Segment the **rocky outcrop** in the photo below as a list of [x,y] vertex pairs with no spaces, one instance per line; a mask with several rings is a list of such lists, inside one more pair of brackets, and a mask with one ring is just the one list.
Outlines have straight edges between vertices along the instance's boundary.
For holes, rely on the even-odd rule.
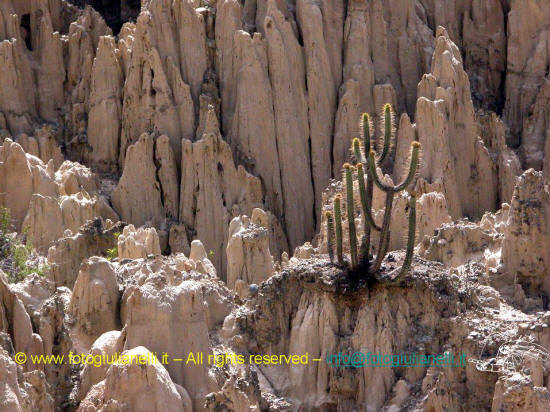
[[146,223],[150,223],[158,225],[163,218],[163,207],[161,201],[160,185],[156,177],[156,168],[154,162],[154,143],[152,137],[144,133],[137,142],[128,148],[124,170],[120,180],[112,195],[112,201],[115,209],[124,221],[140,226]]
[[178,164],[180,159],[181,147],[181,138],[193,139],[195,128],[194,114],[206,65],[205,52],[204,23],[202,17],[187,0],[175,3],[173,9],[170,1],[162,0],[152,0],[147,2],[136,23],[133,35],[132,51],[124,88],[120,158],[122,165],[125,161],[126,149],[144,133],[157,132],[168,136]]
[[274,273],[273,259],[270,253],[269,246],[268,216],[260,209],[254,209],[251,218],[246,215],[234,218],[229,225],[229,240],[227,246],[227,284],[229,288],[235,289],[237,283],[244,282],[245,285],[254,284],[259,284]]
[[536,172],[530,168],[518,180],[510,206],[509,214],[502,247],[502,260],[506,271],[514,275],[519,283],[524,285],[530,293],[543,293],[547,295],[550,293],[550,252],[546,246],[550,240],[550,191],[541,172]]
[[27,240],[36,248],[40,250],[47,250],[52,243],[63,236],[67,230],[71,233],[77,233],[81,226],[99,216],[103,217],[107,219],[118,220],[116,215],[109,206],[105,204],[96,196],[92,199],[87,192],[79,193],[69,196],[63,196],[58,199],[38,194],[33,194],[29,205],[29,209],[23,223],[23,227],[27,229]]
[[[122,348],[124,334],[120,331],[112,330],[104,333],[95,340],[88,353],[95,356],[102,355],[113,357],[123,352],[123,346]],[[82,400],[90,390],[92,386],[97,384],[105,379],[110,365],[105,364],[97,365],[89,364],[84,366],[80,374],[80,385],[78,389],[78,396],[79,400]]]
[[53,168],[47,168],[41,160],[25,153],[20,145],[11,141],[10,139],[6,139],[0,151],[0,191],[1,195],[0,200],[2,206],[8,208],[13,219],[15,228],[18,232],[22,230],[22,224],[29,207],[33,193],[37,193],[45,195],[55,196],[56,192],[56,187],[53,181]]
[[[224,330],[236,350],[252,354],[308,354],[310,362],[297,368],[280,365],[258,368],[259,381],[266,379],[277,394],[291,400],[293,407],[329,409],[337,407],[379,410],[399,401],[404,380],[408,387],[428,376],[426,368],[411,368],[399,377],[395,376],[395,368],[343,367],[327,363],[327,356],[342,354],[350,356],[357,351],[367,354],[399,353],[406,347],[419,355],[442,351],[451,350],[452,346],[444,347],[433,341],[428,345],[421,343],[422,335],[443,333],[446,337],[445,342],[461,342],[479,327],[464,320],[474,304],[474,297],[482,294],[482,290],[470,289],[471,297],[464,296],[460,317],[451,315],[453,326],[434,320],[443,311],[449,315],[454,309],[447,305],[442,297],[459,293],[461,280],[439,271],[443,267],[429,264],[430,270],[419,261],[415,263],[416,269],[405,282],[412,282],[406,293],[391,291],[380,283],[370,291],[367,297],[364,293],[367,284],[349,282],[349,278],[341,275],[337,269],[323,261],[314,259],[296,261],[261,285],[259,293],[246,304],[248,311],[234,312],[225,319]],[[459,396],[465,408],[476,409],[491,403],[493,382],[474,370],[455,368],[456,374],[448,373],[444,367],[442,373],[434,379],[433,384],[446,379],[453,381],[449,390],[452,397]],[[418,396],[405,394],[405,399],[418,401],[428,409],[427,384]],[[408,327],[395,334],[392,329],[408,323],[412,317],[423,325],[420,331]],[[460,347],[470,357],[476,357],[479,350],[473,341]],[[388,270],[399,265],[403,255],[394,254],[385,264]],[[512,325],[505,322],[497,327],[500,334]],[[462,392],[460,385],[467,385],[470,391]],[[439,296],[438,288],[446,292]],[[317,358],[321,358],[321,362],[311,362]],[[274,324],[271,319],[282,320]]]
[[75,321],[75,326],[81,339],[81,344],[87,347],[105,332],[116,329],[119,324],[118,318],[120,293],[114,268],[106,259],[94,257],[83,262],[74,286],[69,308],[69,312]]
[[161,253],[158,234],[154,228],[147,228],[149,229],[140,228],[136,230],[133,225],[127,225],[118,238],[117,247],[118,245],[118,259],[134,259],[145,258],[149,255],[160,255]]
[[260,180],[246,172],[242,166],[235,167],[230,147],[221,137],[214,111],[210,110],[206,126],[201,140],[193,142],[186,140],[182,141],[182,173],[180,197],[180,219],[188,228],[194,228],[195,234],[204,244],[207,250],[213,250],[213,262],[218,270],[224,273],[226,265],[225,251],[227,244],[227,228],[231,219],[241,214],[251,214],[253,207],[262,207],[262,189]]
[[[312,172],[310,168],[311,157],[308,146],[309,128],[303,51],[289,22],[285,21],[284,15],[278,9],[274,1],[268,1],[266,17],[263,24],[267,43],[267,59],[273,96],[273,103],[282,187],[286,228],[291,249],[312,236],[315,229],[312,212],[314,201],[314,194],[312,184]],[[301,227],[295,224],[301,221]]]
[[33,136],[29,136],[23,133],[16,140],[23,148],[25,152],[39,158],[46,164],[52,159],[54,168],[56,170],[60,167],[64,160],[64,157],[56,140],[56,134],[52,127],[48,126],[43,126],[42,128],[36,129]]
[[[7,283],[4,273],[0,271],[0,332],[7,334],[9,346],[13,352],[24,352],[27,356],[43,354],[43,340],[39,334],[34,333],[30,318],[23,304],[16,294],[11,291]],[[35,365],[30,362],[22,364],[25,371],[31,371],[40,368],[40,365]]]
[[507,52],[506,101],[503,115],[510,128],[510,142],[515,146],[521,145],[522,159],[526,167],[540,168],[543,157],[540,151],[547,137],[542,133],[547,118],[543,113],[548,89],[545,85],[548,81],[548,74],[546,68],[550,60],[547,50],[548,37],[550,33],[547,24],[550,13],[550,5],[543,1],[535,0],[527,3],[516,1],[510,2],[510,11],[508,15],[508,33]]
[[59,195],[72,195],[80,192],[85,191],[89,194],[93,195],[99,192],[100,183],[98,176],[89,169],[89,168],[78,163],[67,160],[65,160],[55,174],[55,180],[59,187]]
[[[154,353],[167,352],[170,357],[187,359],[189,352],[203,352],[205,360],[212,352],[209,341],[209,331],[221,323],[232,307],[229,297],[229,291],[218,281],[189,273],[178,271],[169,266],[170,261],[157,259],[146,264],[151,268],[142,266],[136,274],[136,280],[141,275],[144,280],[126,288],[122,298],[121,319],[126,331],[125,349],[144,346]],[[218,386],[208,372],[208,368],[203,365],[174,361],[165,366],[174,382],[188,390],[193,403],[193,410],[202,410],[204,397]],[[156,268],[155,275],[146,275]]]
[[90,108],[88,116],[88,142],[92,149],[92,158],[94,163],[108,170],[118,165],[119,144],[122,112],[122,88],[124,79],[119,55],[116,49],[116,41],[111,37],[100,37],[91,75],[90,96]]
[[423,159],[419,176],[431,184],[441,184],[446,198],[450,215],[455,219],[463,216],[480,217],[484,211],[493,210],[497,205],[497,177],[494,173],[493,162],[478,133],[471,96],[468,77],[463,68],[462,58],[455,44],[451,42],[446,31],[439,27],[430,75],[424,75],[418,87],[419,91],[416,113],[416,130],[423,149]]
[[23,374],[19,373],[17,364],[11,359],[10,354],[0,347],[0,377],[3,383],[0,393],[0,398],[3,402],[0,406],[0,411],[4,412],[41,410],[47,412],[54,412],[54,404],[53,400],[47,391],[43,373],[39,371],[28,372]]
[[143,359],[145,363],[137,363],[141,360],[123,364],[115,364],[110,367],[104,380],[93,386],[86,397],[79,406],[78,411],[83,412],[89,412],[111,408],[119,409],[128,408],[134,411],[168,410],[176,412],[189,412],[193,410],[189,397],[184,389],[173,382],[164,366],[142,345],[123,352],[121,356],[132,357],[136,359]]
[[175,156],[170,145],[169,138],[165,135],[158,138],[155,142],[155,159],[158,170],[157,172],[162,194],[162,202],[166,213],[168,217],[177,220],[179,213],[179,196],[178,173],[178,168]]
[[74,235],[62,238],[56,241],[48,250],[48,263],[49,269],[47,273],[48,278],[57,286],[65,286],[72,288],[79,272],[81,262],[87,258],[94,256],[106,256],[107,250],[117,246],[116,233],[121,233],[125,224],[120,222],[115,225],[105,227],[102,219],[98,218],[86,224]]

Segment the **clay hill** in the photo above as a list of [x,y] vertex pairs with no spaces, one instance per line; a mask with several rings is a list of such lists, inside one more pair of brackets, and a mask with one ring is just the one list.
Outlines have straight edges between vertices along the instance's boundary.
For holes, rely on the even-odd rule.
[[[0,412],[99,411],[313,411],[478,411],[550,411],[550,2],[543,0],[155,0],[27,0],[0,0]],[[459,367],[428,365],[412,367],[338,367],[326,361],[333,354],[369,353],[466,356],[467,362]],[[310,361],[299,365],[227,361],[228,356],[307,355]],[[70,356],[139,356],[159,362],[96,364],[70,363]],[[190,352],[219,360],[200,364],[185,362]],[[63,362],[35,362],[41,356],[63,357]]]

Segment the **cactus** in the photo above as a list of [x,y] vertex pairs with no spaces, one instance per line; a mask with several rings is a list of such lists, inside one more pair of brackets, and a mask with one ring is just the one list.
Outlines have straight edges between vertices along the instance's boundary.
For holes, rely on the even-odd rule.
[[334,223],[332,213],[328,210],[325,215],[327,220],[327,247],[329,256],[331,263],[334,263]]
[[[385,104],[383,110],[383,123],[384,129],[381,155],[377,157],[375,150],[376,144],[371,144],[371,122],[368,114],[362,114],[360,122],[360,126],[363,136],[363,149],[358,138],[353,139],[351,150],[357,163],[355,167],[347,163],[343,166],[346,188],[347,215],[348,219],[351,265],[352,270],[359,268],[367,270],[369,274],[378,278],[378,273],[389,247],[390,239],[390,221],[395,194],[408,188],[413,182],[420,163],[420,143],[415,141],[411,144],[411,148],[408,171],[402,182],[396,185],[386,184],[378,175],[377,166],[385,160],[392,149],[395,135],[393,110],[390,104]],[[409,201],[409,225],[406,256],[399,275],[403,275],[409,271],[412,264],[416,225],[416,194],[411,194]],[[357,236],[355,222],[353,187],[353,170],[357,171],[358,184],[361,208],[364,220],[363,232],[358,258],[357,253]],[[384,215],[382,223],[379,227],[374,220],[372,212],[372,201],[374,184],[386,194]],[[341,196],[337,195],[334,202],[334,210],[336,221],[336,235],[338,262],[343,265],[342,247],[341,212]],[[370,255],[371,229],[380,233],[376,256],[372,261]],[[330,241],[332,222],[327,213],[327,225]],[[365,185],[365,167],[367,171],[367,184]]]
[[342,227],[341,204],[341,198],[338,194],[334,201],[335,226],[336,247],[338,264],[342,265],[344,264],[343,253],[343,240]]
[[353,185],[353,181],[352,166],[348,163],[344,164],[346,187],[346,194],[348,225],[349,230],[350,248],[351,262],[354,267],[357,265],[357,242],[355,220],[354,206]]
[[[390,103],[386,103],[383,108],[384,122],[384,136],[382,153],[379,160],[381,164],[386,158],[390,151],[390,149],[393,139],[394,132],[393,121],[393,111]],[[368,151],[364,154],[369,153]]]

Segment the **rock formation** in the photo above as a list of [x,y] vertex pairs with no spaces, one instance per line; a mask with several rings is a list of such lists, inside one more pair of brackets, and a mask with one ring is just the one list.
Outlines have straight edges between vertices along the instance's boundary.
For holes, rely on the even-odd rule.
[[[106,410],[234,411],[347,410],[548,410],[548,398],[550,235],[550,137],[549,84],[550,7],[546,0],[391,0],[24,0],[1,0],[0,9],[0,411]],[[372,147],[379,154],[385,128],[380,110],[388,102],[393,109],[396,140],[383,162],[373,165],[385,186],[402,181],[414,141],[421,144],[421,161],[414,183],[394,197],[388,228],[388,252],[378,271],[371,271],[380,236],[375,226],[384,223],[385,193],[374,186],[372,201],[372,244],[360,266],[335,261],[329,229],[337,195],[341,200],[343,254],[351,259],[350,232],[360,235],[368,223],[361,200],[357,169],[347,185],[342,166],[362,160],[349,149],[355,136],[363,140],[362,113],[369,113]],[[332,355],[357,353],[467,356],[467,363],[458,367],[340,367],[328,361]],[[144,357],[151,362],[74,365],[64,362],[37,363],[35,355],[67,357],[71,354],[98,358],[102,355]],[[257,365],[250,361],[250,355],[306,355],[308,364]],[[206,363],[185,362],[190,354],[202,354]],[[242,355],[246,362],[227,362],[230,355]],[[409,224],[410,211],[415,210],[414,226]]]
[[260,209],[254,209],[251,218],[246,215],[234,218],[229,225],[229,235],[230,239],[227,246],[227,286],[234,289],[238,281],[243,282],[247,285],[252,284],[259,284],[274,273],[273,260],[269,248],[269,241],[268,220],[267,215]]
[[154,255],[160,255],[161,253],[158,235],[154,228],[144,229],[140,228],[136,230],[133,225],[127,225],[124,229],[121,235],[118,236],[117,246],[119,259],[133,259],[144,258],[151,254]]

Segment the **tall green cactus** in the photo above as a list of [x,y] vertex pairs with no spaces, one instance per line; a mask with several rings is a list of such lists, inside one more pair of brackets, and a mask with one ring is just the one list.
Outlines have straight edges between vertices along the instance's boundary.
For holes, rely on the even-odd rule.
[[341,199],[340,195],[335,196],[334,204],[335,226],[336,247],[338,264],[342,265],[344,264],[343,253],[343,241],[342,226],[341,203]]
[[[376,144],[371,144],[371,123],[370,116],[366,113],[361,116],[360,123],[360,128],[363,135],[363,149],[359,139],[355,138],[352,143],[352,152],[357,164],[355,168],[347,162],[344,166],[344,170],[351,262],[352,268],[362,267],[371,275],[377,276],[390,244],[390,222],[395,194],[408,188],[413,182],[420,163],[420,142],[412,142],[408,171],[406,176],[401,183],[394,185],[385,183],[379,176],[377,168],[390,153],[395,136],[393,109],[390,104],[385,104],[382,111],[384,129],[381,155],[377,157],[374,148]],[[400,274],[406,273],[411,267],[415,239],[416,223],[416,194],[411,194],[409,201],[409,227],[406,254]],[[355,224],[355,218],[353,188],[353,169],[357,171],[358,186],[364,226],[358,258],[357,254],[357,236]],[[380,227],[374,220],[372,210],[373,189],[375,185],[386,194],[384,215]],[[341,206],[341,196],[337,195],[334,202],[334,209],[336,224],[336,235],[337,251],[339,264],[343,264],[343,254],[337,250],[342,251]],[[376,256],[371,262],[370,255],[371,229],[380,233]],[[327,227],[329,240],[332,233],[332,224],[327,213]],[[367,177],[364,171],[365,166],[367,170]],[[365,186],[365,176],[368,180]]]
[[334,263],[334,223],[332,213],[328,210],[325,215],[326,216],[327,224],[327,246],[329,257],[331,263]]
[[351,262],[353,267],[357,266],[358,261],[357,254],[357,242],[355,220],[354,204],[353,185],[353,181],[352,166],[348,163],[344,164],[346,188],[346,204],[347,208],[348,228],[349,233]]

